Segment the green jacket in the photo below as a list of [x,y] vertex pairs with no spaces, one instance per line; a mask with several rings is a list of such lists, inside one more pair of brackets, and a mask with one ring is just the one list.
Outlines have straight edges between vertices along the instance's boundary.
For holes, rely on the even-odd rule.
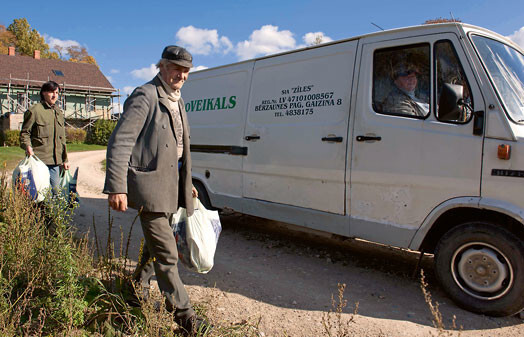
[[26,150],[27,146],[32,146],[35,155],[47,165],[60,165],[67,161],[66,137],[65,130],[65,120],[64,115],[60,108],[56,104],[53,108],[46,101],[42,101],[30,107],[24,114],[24,120],[20,135],[20,145],[22,149]]

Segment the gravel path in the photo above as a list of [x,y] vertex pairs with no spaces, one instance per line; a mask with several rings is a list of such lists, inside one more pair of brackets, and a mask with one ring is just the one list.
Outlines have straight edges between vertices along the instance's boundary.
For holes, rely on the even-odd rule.
[[[223,228],[216,254],[214,270],[205,275],[190,273],[180,266],[181,276],[194,302],[206,302],[211,307],[209,314],[214,323],[233,324],[248,321],[254,323],[260,319],[259,330],[263,336],[327,336],[322,325],[322,316],[331,309],[331,296],[337,293],[337,283],[347,284],[344,296],[348,303],[341,317],[346,321],[351,317],[358,301],[358,313],[348,327],[353,336],[423,336],[438,335],[438,331],[432,327],[431,315],[423,297],[418,280],[411,277],[417,262],[418,255],[412,252],[355,240],[342,241],[309,232],[299,232],[293,226],[237,214],[221,215]],[[102,193],[104,174],[100,163],[105,157],[105,151],[70,153],[72,168],[79,167],[79,192],[81,196],[81,205],[75,217],[76,225],[80,231],[93,233],[93,221],[101,242],[107,240],[109,217],[113,222],[112,237],[116,239],[116,252],[119,248],[121,227],[125,237],[131,231],[130,257],[136,259],[142,235],[139,221],[130,229],[137,212],[132,210],[122,213],[108,212],[107,199]],[[439,302],[446,327],[451,326],[452,316],[456,316],[457,326],[462,326],[461,336],[524,336],[524,321],[518,317],[494,318],[474,314],[456,307],[439,288],[433,276],[430,257],[424,259],[422,265],[426,272],[430,290],[435,300]]]

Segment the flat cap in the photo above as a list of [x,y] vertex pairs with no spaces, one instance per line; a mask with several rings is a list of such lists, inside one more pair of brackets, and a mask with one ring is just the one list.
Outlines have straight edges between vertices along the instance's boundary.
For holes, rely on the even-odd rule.
[[162,58],[167,60],[178,65],[189,68],[193,68],[192,60],[192,56],[185,48],[173,45],[165,47],[162,53]]
[[420,72],[417,67],[413,64],[409,63],[400,63],[396,65],[396,67],[393,72],[393,78],[395,79],[399,77],[400,76],[407,76],[413,73],[414,73],[419,76]]

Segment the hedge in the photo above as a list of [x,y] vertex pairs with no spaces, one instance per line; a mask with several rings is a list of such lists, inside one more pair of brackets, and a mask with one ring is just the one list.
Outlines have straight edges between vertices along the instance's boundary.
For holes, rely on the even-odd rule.
[[85,130],[72,127],[67,127],[66,130],[66,135],[67,143],[77,144],[81,144],[85,142],[86,140],[87,133]]
[[107,146],[109,138],[113,131],[116,125],[116,121],[106,120],[97,120],[91,128],[87,135],[86,142],[88,144],[95,144]]
[[20,136],[20,131],[18,130],[5,130],[1,132],[0,133],[0,138],[1,143],[5,146],[20,146],[19,138]]

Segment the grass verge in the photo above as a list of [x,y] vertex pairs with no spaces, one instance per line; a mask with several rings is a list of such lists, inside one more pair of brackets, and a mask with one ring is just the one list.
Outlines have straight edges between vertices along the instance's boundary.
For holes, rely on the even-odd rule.
[[[0,147],[0,163],[7,170],[13,170],[16,166],[25,156],[25,152],[19,147]],[[94,151],[97,150],[102,150],[106,149],[106,146],[97,145],[91,144],[67,144],[68,152]]]

